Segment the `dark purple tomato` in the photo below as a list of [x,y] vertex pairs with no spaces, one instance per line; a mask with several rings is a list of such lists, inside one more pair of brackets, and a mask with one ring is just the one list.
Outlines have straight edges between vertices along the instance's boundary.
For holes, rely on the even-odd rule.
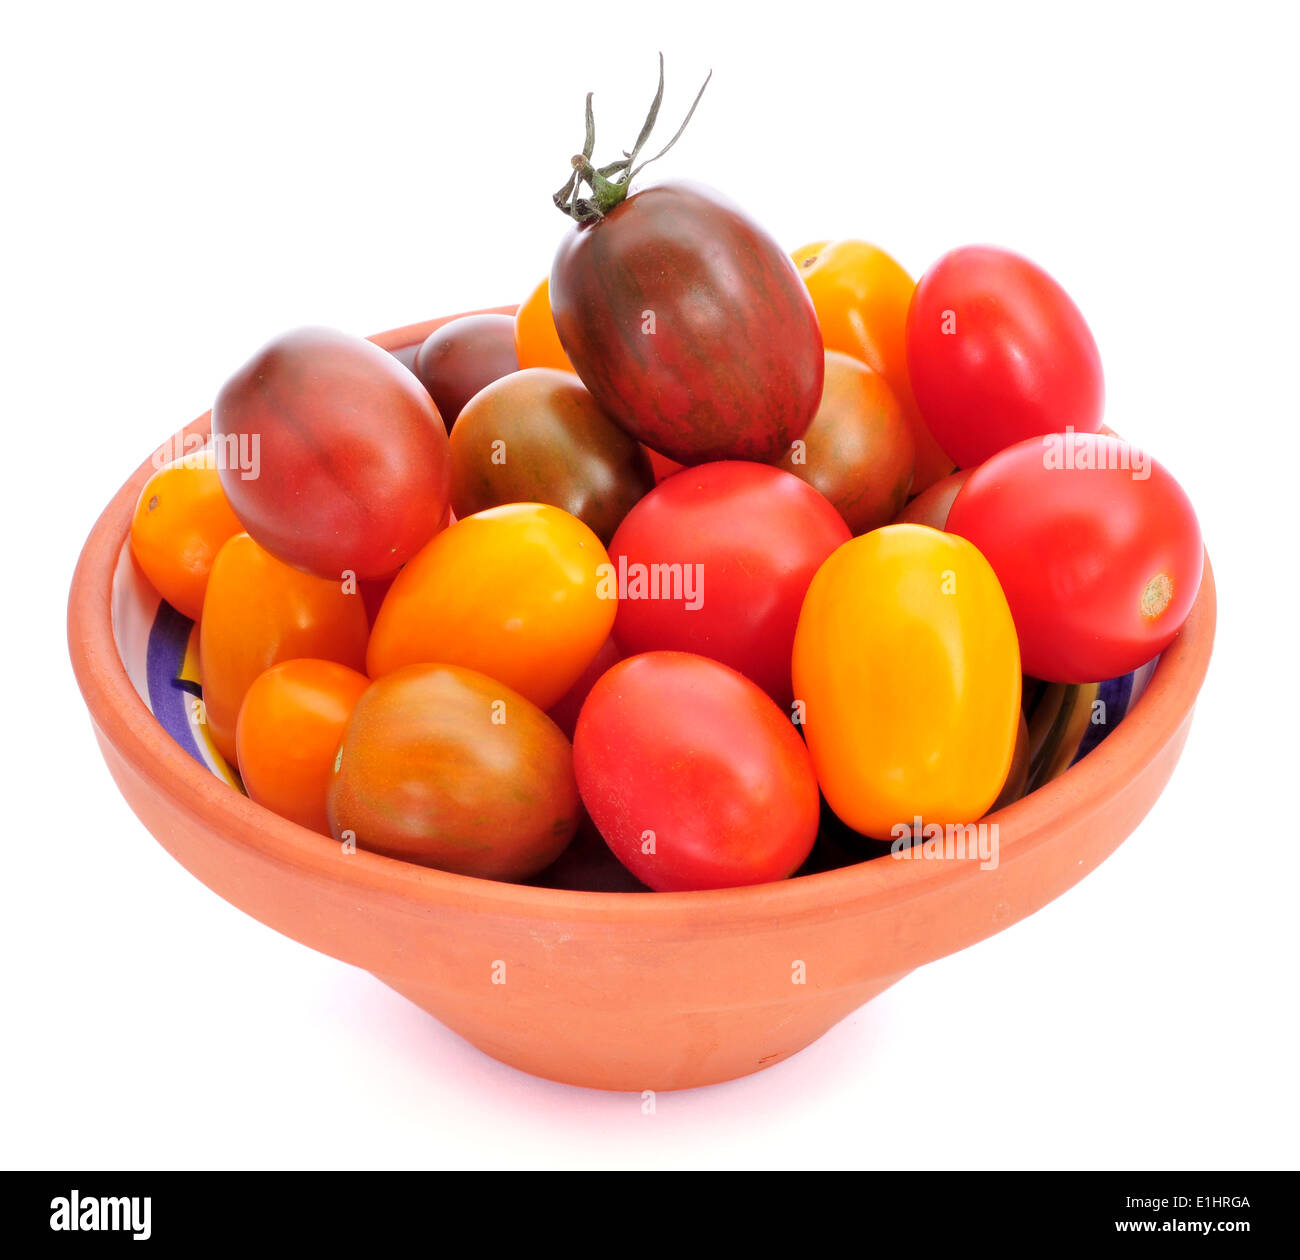
[[633,194],[604,217],[574,226],[561,242],[550,275],[550,301],[561,343],[580,377],[604,411],[629,432],[659,453],[686,465],[730,458],[767,462],[780,458],[810,425],[821,399],[824,365],[821,336],[811,299],[792,261],[762,229],[713,190],[687,183],[667,182]]
[[519,369],[514,340],[515,317],[501,314],[468,315],[454,320],[431,333],[416,352],[412,368],[433,399],[449,431],[467,402],[487,385]]
[[649,457],[639,443],[610,420],[573,373],[549,368],[530,368],[508,375],[484,388],[468,402],[451,434],[452,500],[457,519],[506,503],[535,502],[557,506],[580,518],[606,545],[629,510],[655,485]]
[[447,523],[449,504],[448,438],[437,409],[416,378],[391,355],[368,340],[327,328],[303,328],[280,336],[261,349],[220,388],[211,421],[223,489],[238,519],[256,542],[286,564],[323,578],[381,579],[392,574]]

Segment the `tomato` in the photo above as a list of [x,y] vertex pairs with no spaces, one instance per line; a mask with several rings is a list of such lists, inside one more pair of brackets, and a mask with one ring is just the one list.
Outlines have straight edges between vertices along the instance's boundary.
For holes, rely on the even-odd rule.
[[223,545],[212,567],[200,620],[200,660],[205,718],[214,744],[228,761],[237,761],[236,722],[245,694],[261,673],[279,662],[296,658],[321,658],[363,671],[369,623],[360,593],[348,593],[343,583],[305,574],[276,559],[246,534],[237,534]]
[[351,712],[371,681],[363,674],[330,660],[295,659],[281,662],[259,675],[247,692],[240,707],[236,728],[236,747],[240,776],[250,798],[280,815],[323,834],[330,835],[326,806],[327,793],[336,753]]
[[907,314],[915,286],[907,272],[887,253],[863,241],[849,239],[809,244],[792,255],[812,298],[826,349],[850,355],[881,375],[896,398],[913,438],[915,467],[912,491],[919,492],[952,470],[952,460],[945,454],[922,419],[913,396],[907,368],[905,334]]
[[616,642],[612,635],[601,648],[580,677],[563,697],[549,708],[548,713],[568,738],[572,739],[581,708],[595,683],[605,672],[622,658]]
[[805,735],[821,788],[832,811],[854,830],[878,840],[897,838],[896,827],[912,825],[914,818],[942,826],[973,823],[990,808],[1008,777],[1018,732],[1021,689],[1020,661],[1012,615],[991,566],[969,542],[922,525],[888,525],[841,546],[814,576],[801,611],[793,652],[794,693],[802,704]]
[[614,635],[624,654],[671,648],[710,657],[739,670],[783,706],[791,700],[790,655],[801,602],[817,568],[851,533],[841,517],[819,493],[793,475],[771,466],[735,461],[704,465],[685,470],[662,482],[629,513],[610,545],[610,559],[619,574],[619,603]]
[[447,432],[427,392],[407,369],[374,343],[329,329],[307,328],[283,335],[265,346],[223,385],[211,415],[214,440],[242,458],[224,460],[222,483],[235,513],[255,540],[285,563],[336,582],[349,573],[361,579],[382,578],[392,573],[446,523],[449,498]]
[[936,482],[909,502],[895,518],[895,523],[912,523],[926,525],[944,531],[952,503],[973,469],[962,469]]
[[1114,438],[1088,434],[1056,434],[1024,440],[990,459],[973,472],[952,505],[947,529],[973,541],[997,572],[1015,618],[1026,673],[1051,682],[1092,683],[1126,674],[1150,660],[1172,642],[1196,599],[1202,572],[1203,550],[1198,521],[1189,499],[1168,471],[1138,448]]
[[837,509],[853,533],[863,533],[889,522],[906,501],[914,473],[914,442],[899,405],[883,377],[847,355],[829,351],[825,355],[825,382],[821,404],[807,433],[780,462],[780,466],[814,487]]
[[518,363],[521,368],[550,368],[572,372],[573,367],[561,344],[552,313],[549,296],[549,279],[543,279],[518,309],[515,318],[514,338]]
[[551,271],[550,298],[560,339],[578,374],[603,410],[624,429],[662,454],[686,465],[721,459],[776,460],[806,431],[820,402],[823,372],[822,344],[811,301],[791,262],[763,230],[714,191],[686,183],[666,182],[632,194],[603,217],[574,226],[560,244]]
[[521,880],[535,875],[556,860],[572,838],[581,817],[570,744],[554,723],[532,703],[496,680],[471,670],[448,665],[422,664],[398,670],[374,682],[357,703],[348,722],[334,767],[328,797],[328,813],[333,835],[366,850],[460,874],[499,880]]
[[515,318],[509,315],[479,314],[455,319],[432,332],[417,351],[412,369],[431,396],[448,432],[452,428],[465,404],[488,384],[519,369],[514,340]]
[[525,369],[491,384],[468,403],[451,435],[452,499],[458,519],[486,508],[514,502],[541,502],[559,506],[584,521],[605,544],[627,512],[654,484],[650,463],[640,444],[605,416],[574,374],[553,369]]
[[161,468],[150,477],[140,493],[130,527],[130,547],[145,574],[158,593],[174,608],[194,621],[199,618],[210,571],[218,551],[229,538],[243,531],[222,489],[215,453],[209,449]]
[[574,685],[609,636],[617,606],[617,588],[609,577],[609,559],[598,538],[580,520],[554,506],[520,503],[489,509],[459,521],[434,539],[405,566],[394,581],[375,620],[368,651],[368,672],[375,678],[412,663],[433,662],[463,666],[494,677],[546,710]]
[[1104,389],[1101,361],[1091,332],[1073,301],[1045,271],[1020,256],[992,247],[966,247],[949,252],[925,273],[918,285],[908,316],[906,338],[908,367],[920,412],[943,448],[962,468],[979,464],[1003,448],[1028,437],[1061,431],[1097,432],[1103,419]]
[[681,470],[683,465],[662,455],[648,447],[643,445],[643,449],[650,460],[656,484],[661,481]]
[[748,679],[713,661],[686,653],[654,651],[616,664],[595,684],[580,715],[574,741],[574,764],[583,803],[613,853],[641,882],[658,891],[723,888],[781,880],[792,874],[808,856],[818,832],[819,796],[808,753],[788,717]]

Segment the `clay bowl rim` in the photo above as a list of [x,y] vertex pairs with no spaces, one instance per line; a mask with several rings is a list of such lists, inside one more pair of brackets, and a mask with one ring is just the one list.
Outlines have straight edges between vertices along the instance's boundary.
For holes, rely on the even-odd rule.
[[[139,491],[154,467],[147,458],[113,497],[92,528],[75,569],[68,607],[69,650],[79,686],[97,729],[139,777],[199,824],[271,859],[288,872],[337,882],[367,893],[434,908],[458,909],[542,922],[564,921],[631,927],[652,933],[687,922],[692,933],[707,936],[834,915],[877,913],[985,873],[974,860],[946,859],[900,862],[877,859],[780,882],[731,889],[668,893],[611,893],[543,888],[457,875],[362,851],[342,856],[333,842],[260,806],[219,780],[183,750],[154,718],[131,684],[116,647],[111,614],[113,578]],[[1201,590],[1183,630],[1165,652],[1141,698],[1103,744],[1049,784],[985,819],[999,822],[999,872],[1051,841],[1067,822],[1073,829],[1094,815],[1159,755],[1190,713],[1209,664],[1216,617],[1215,587],[1207,555]],[[469,314],[513,314],[515,306],[503,306],[407,325],[370,338],[386,350],[411,347],[440,325]],[[181,435],[208,434],[210,411],[181,429]]]

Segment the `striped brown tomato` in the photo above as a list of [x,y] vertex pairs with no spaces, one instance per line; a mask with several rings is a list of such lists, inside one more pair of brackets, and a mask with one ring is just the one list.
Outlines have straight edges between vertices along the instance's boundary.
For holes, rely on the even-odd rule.
[[550,277],[550,300],[559,337],[580,378],[607,414],[653,450],[687,465],[728,458],[768,462],[780,458],[809,427],[821,398],[824,366],[821,336],[811,299],[793,263],[766,232],[717,192],[687,182],[667,182],[630,195],[605,215],[579,223],[561,240]]

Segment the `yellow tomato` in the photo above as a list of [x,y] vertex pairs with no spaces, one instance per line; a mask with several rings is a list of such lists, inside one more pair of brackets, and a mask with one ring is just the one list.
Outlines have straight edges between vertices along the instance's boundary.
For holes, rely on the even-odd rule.
[[516,502],[470,515],[433,538],[398,574],[379,609],[369,643],[368,672],[375,678],[414,663],[450,664],[476,670],[512,688],[544,710],[564,696],[595,657],[610,634],[617,606],[617,591],[607,553],[595,534],[581,521],[556,506]]
[[867,242],[848,239],[810,244],[792,254],[813,300],[826,349],[853,356],[884,377],[903,409],[916,449],[915,473],[912,490],[915,495],[951,471],[954,466],[922,420],[911,389],[906,360],[906,319],[915,284],[906,271],[888,254]]
[[946,825],[972,823],[989,810],[1008,776],[1019,730],[1021,679],[1018,643],[1008,604],[990,565],[971,543],[925,525],[888,525],[842,545],[824,562],[812,581],[802,607],[793,651],[793,680],[797,699],[803,703],[804,732],[823,793],[834,812],[854,830],[881,840],[896,838],[895,827],[914,823]]
[[518,309],[515,319],[515,337],[516,357],[521,368],[543,367],[575,372],[573,367],[561,344],[549,301],[549,279],[543,279]]

